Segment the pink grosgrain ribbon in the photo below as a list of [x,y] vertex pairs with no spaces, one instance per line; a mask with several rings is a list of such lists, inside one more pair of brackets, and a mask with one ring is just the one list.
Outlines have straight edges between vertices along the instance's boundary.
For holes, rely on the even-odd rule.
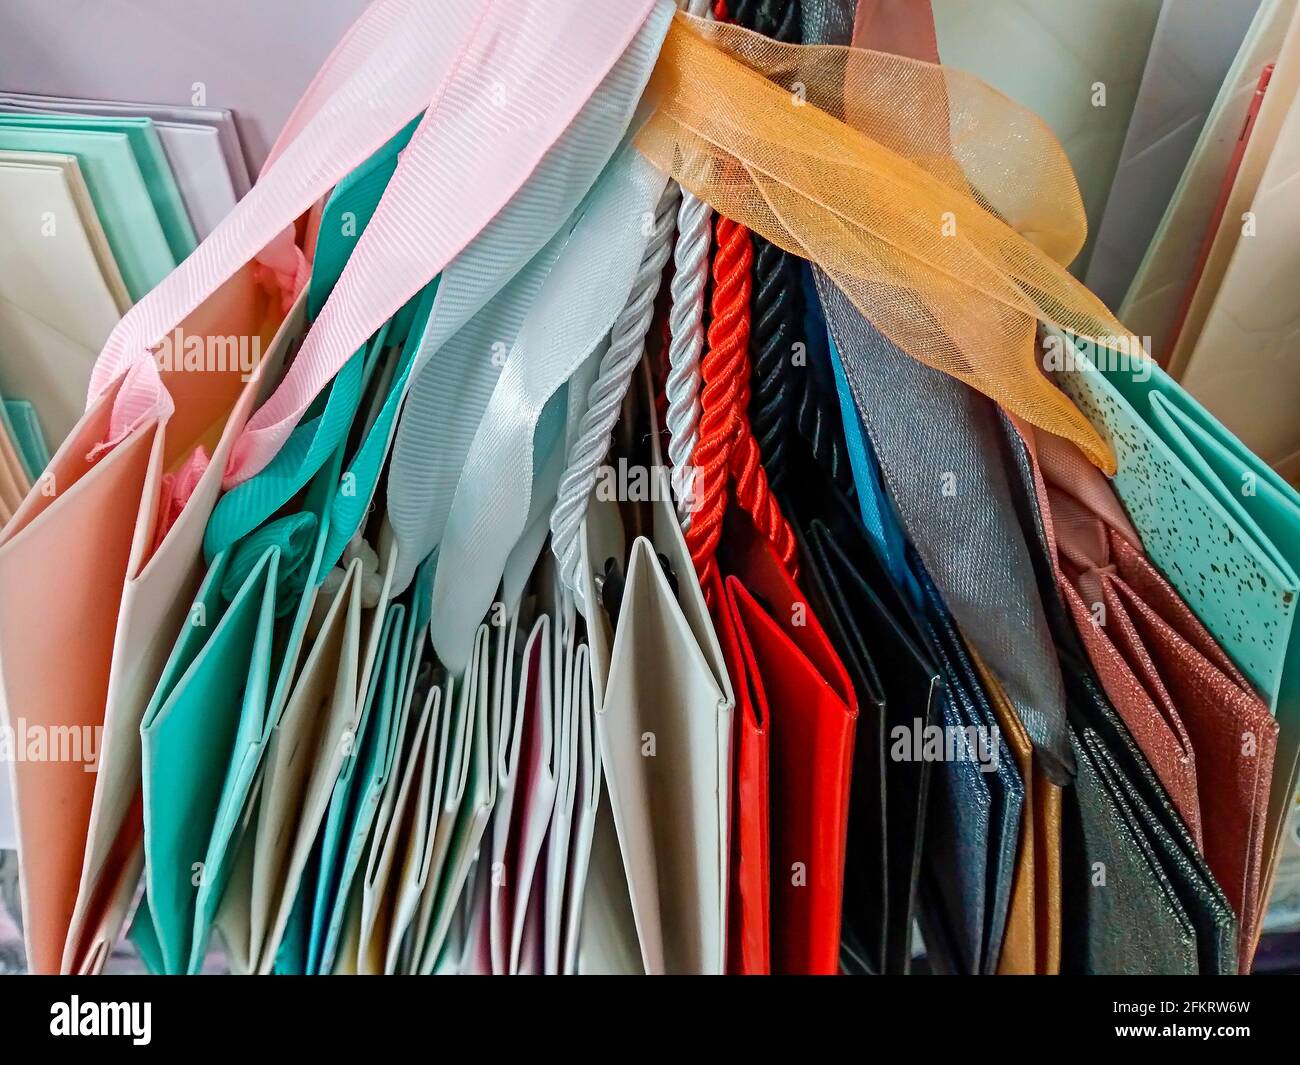
[[[520,187],[635,35],[653,7],[653,0],[621,0],[593,7],[587,0],[554,0],[546,5],[522,5],[501,0],[388,0],[372,6],[339,46],[304,97],[257,185],[193,255],[129,312],[110,337],[92,375],[90,395],[96,397],[123,372],[129,372],[115,406],[107,448],[148,417],[166,418],[172,404],[147,350],[355,167],[422,110],[426,111],[380,204],[282,384],[237,439],[222,483],[228,488],[252,476],[269,462],[315,396],[377,327],[442,270]],[[281,260],[278,272],[298,272]]]
[[[349,28],[319,69],[280,131],[259,174],[259,180],[264,180],[274,164],[346,80],[364,66],[367,57],[383,46],[386,35],[391,32],[394,17],[409,13],[415,0],[384,0],[369,6]],[[296,241],[293,224],[283,229],[257,256],[255,279],[269,289],[279,289],[282,309],[286,314],[309,279],[310,265]]]
[[584,0],[562,0],[545,5],[491,4],[415,132],[372,219],[280,387],[255,414],[234,446],[223,483],[228,488],[254,475],[269,462],[317,394],[375,329],[442,271],[516,193],[629,44],[650,12],[654,0],[625,0],[595,8]]
[[[436,87],[475,25],[485,0],[476,5],[447,0],[412,5],[406,0],[380,0],[363,14],[362,21],[384,35],[383,43],[349,72],[332,77],[332,95],[309,114],[304,111],[295,137],[281,144],[275,163],[206,240],[123,317],[107,340],[91,375],[88,406],[123,374],[127,375],[115,401],[109,435],[101,450],[115,444],[148,418],[167,419],[173,407],[148,351],[269,245],[284,239],[297,218],[425,108]],[[287,259],[271,254],[282,266]]]

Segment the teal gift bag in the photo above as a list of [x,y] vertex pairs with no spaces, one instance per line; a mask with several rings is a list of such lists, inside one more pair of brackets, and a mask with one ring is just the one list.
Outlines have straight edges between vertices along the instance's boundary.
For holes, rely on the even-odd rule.
[[[142,724],[145,788],[146,892],[133,932],[149,964],[160,972],[198,971],[218,910],[229,911],[227,946],[236,969],[267,967],[287,921],[296,857],[266,843],[260,808],[310,784],[303,758],[282,754],[281,728],[316,718],[304,705],[313,687],[327,686],[343,732],[350,729],[385,627],[386,586],[368,593],[374,602],[362,610],[363,588],[383,579],[381,574],[363,574],[360,557],[335,568],[351,545],[364,555],[358,536],[375,490],[401,389],[432,301],[431,285],[354,355],[266,469],[219,500],[204,537],[211,568]],[[357,233],[348,220],[369,217],[396,162],[400,136],[336,189],[323,215],[308,307],[319,311]],[[333,780],[315,783],[318,793]]]

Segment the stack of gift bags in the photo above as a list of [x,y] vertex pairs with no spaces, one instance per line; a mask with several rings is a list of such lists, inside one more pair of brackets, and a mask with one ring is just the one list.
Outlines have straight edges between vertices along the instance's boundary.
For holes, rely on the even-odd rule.
[[[120,317],[192,252],[250,187],[247,166],[232,114],[221,108],[143,104],[0,92],[0,313],[0,519],[8,523],[80,416],[95,359]],[[13,849],[15,834],[9,800],[0,801],[0,848]]]

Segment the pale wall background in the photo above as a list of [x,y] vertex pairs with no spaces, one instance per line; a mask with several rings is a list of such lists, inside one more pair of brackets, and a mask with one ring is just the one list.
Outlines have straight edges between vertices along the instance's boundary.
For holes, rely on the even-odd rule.
[[206,83],[208,104],[236,111],[245,151],[254,174],[261,164],[275,136],[316,69],[363,7],[367,0],[0,0],[0,90],[164,103],[188,104],[195,81]]

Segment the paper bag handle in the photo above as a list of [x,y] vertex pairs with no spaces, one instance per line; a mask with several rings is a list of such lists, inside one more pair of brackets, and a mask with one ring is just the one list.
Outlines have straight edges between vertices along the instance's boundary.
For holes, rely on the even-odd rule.
[[[350,170],[364,161],[426,106],[440,79],[459,54],[481,14],[493,0],[465,3],[456,0],[379,0],[367,9],[340,45],[294,114],[298,121],[291,137],[277,142],[278,155],[255,186],[197,249],[123,317],[107,339],[91,375],[88,407],[126,371],[127,377],[116,399],[106,449],[149,417],[166,418],[173,406],[148,351],[248,263],[270,249],[274,261],[282,265],[283,233]],[[363,42],[372,49],[363,58],[357,48]]]
[[544,8],[498,2],[490,2],[453,67],[437,91],[335,287],[280,386],[250,420],[232,451],[223,482],[227,489],[253,476],[269,462],[317,395],[374,330],[433,279],[512,198],[570,124],[643,25],[657,0],[623,0],[593,7],[588,0],[555,0]]

